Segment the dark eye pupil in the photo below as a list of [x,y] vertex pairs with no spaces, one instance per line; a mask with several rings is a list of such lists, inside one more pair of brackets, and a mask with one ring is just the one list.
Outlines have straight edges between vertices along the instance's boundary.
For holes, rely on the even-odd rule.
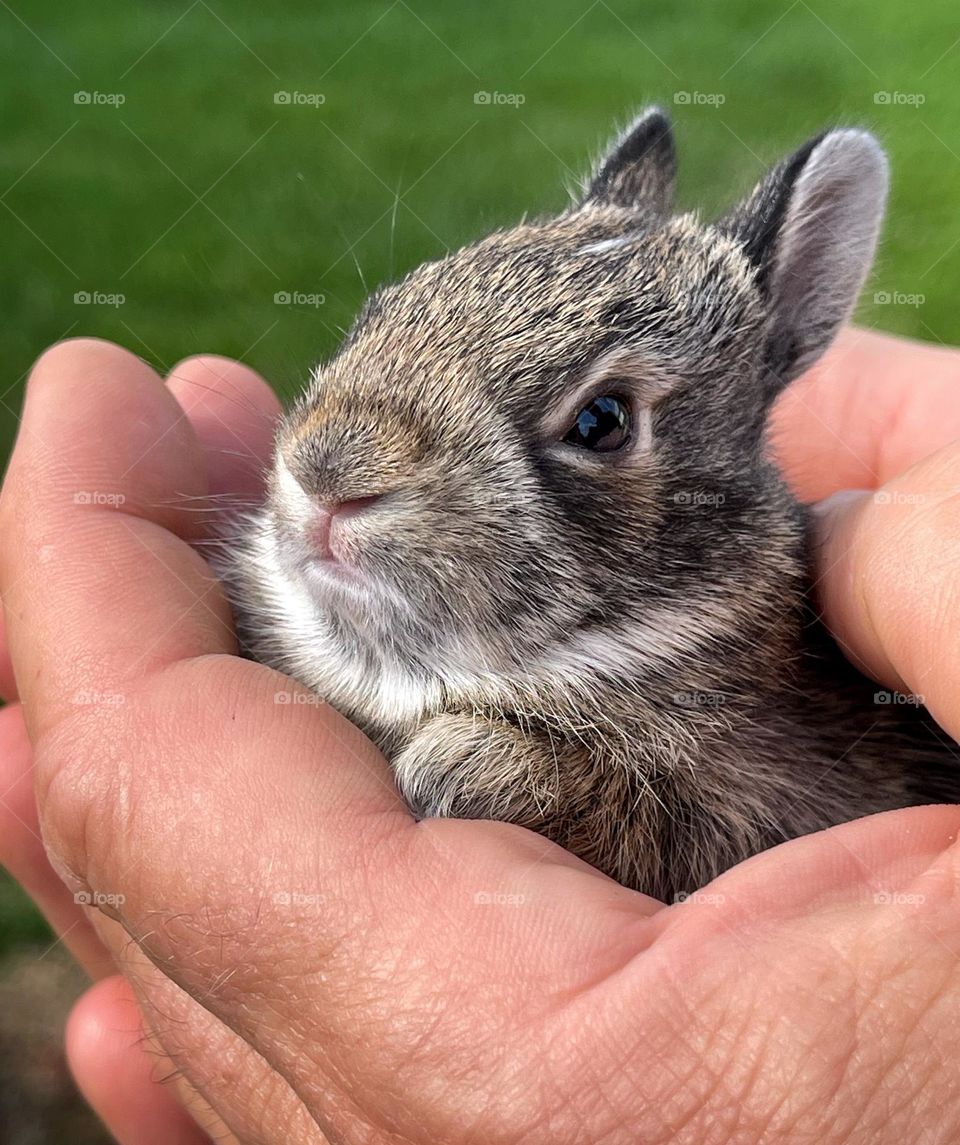
[[596,398],[580,411],[572,428],[563,440],[570,445],[599,452],[608,452],[622,448],[630,438],[631,420],[629,407],[623,399],[613,395],[603,395]]

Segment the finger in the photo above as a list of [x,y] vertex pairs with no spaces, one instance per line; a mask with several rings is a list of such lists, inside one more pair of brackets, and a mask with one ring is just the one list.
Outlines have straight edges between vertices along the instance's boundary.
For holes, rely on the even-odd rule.
[[129,681],[181,656],[235,650],[228,608],[217,583],[201,558],[172,532],[191,539],[203,532],[195,516],[183,509],[206,493],[205,463],[188,421],[168,390],[140,359],[105,343],[85,340],[54,347],[37,362],[28,386],[21,428],[4,487],[0,516],[5,543],[0,552],[0,573],[10,649],[20,680],[30,680],[27,715],[31,733],[87,707],[123,702]]
[[0,710],[0,862],[31,896],[54,930],[87,973],[94,979],[116,972],[113,960],[86,918],[84,912],[50,866],[40,834],[33,783],[33,757],[19,705],[10,705]]
[[0,701],[12,702],[17,699],[16,684],[7,642],[3,608],[0,605]]
[[[957,806],[928,806],[876,814],[789,841],[753,857],[721,874],[709,887],[714,897],[691,895],[691,911],[667,911],[657,918],[656,928],[662,935],[678,926],[708,927],[712,930],[734,932],[741,926],[745,936],[751,927],[824,916],[842,907],[872,907],[876,895],[910,888],[945,856],[956,852],[960,813]],[[952,922],[960,938],[960,916]]]
[[960,438],[960,351],[850,327],[842,332],[823,360],[785,391],[771,415],[771,439],[775,456],[800,499],[810,503],[847,488],[875,488],[941,447]]
[[214,1138],[200,1128],[196,1120],[181,1105],[170,1086],[161,1084],[159,1079],[174,1073],[174,1066],[146,1041],[134,995],[125,979],[119,975],[102,980],[86,992],[72,1010],[66,1029],[66,1054],[74,1077],[83,1095],[120,1145],[208,1145]]
[[[189,418],[207,455],[207,472],[213,491],[238,493],[243,502],[260,493],[260,474],[269,457],[273,427],[280,405],[268,384],[252,371],[221,357],[190,358],[173,369],[168,384]],[[42,911],[92,977],[114,972],[112,960],[70,895],[50,867],[40,841],[32,783],[32,756],[18,708],[5,721],[0,739],[0,799],[0,862],[28,889]],[[16,700],[16,690],[6,642],[2,612],[0,608],[0,698]]]
[[207,355],[185,359],[173,368],[167,378],[167,385],[189,418],[206,456],[208,485],[212,496],[227,498],[228,503],[258,501],[263,492],[263,474],[271,456],[276,422],[280,412],[280,403],[268,384],[254,371],[241,364],[222,357]]
[[[168,377],[168,385],[191,423],[205,454],[208,489],[215,499],[225,498],[229,505],[245,504],[261,495],[263,471],[269,460],[276,420],[280,410],[280,403],[267,383],[252,370],[228,359],[210,355],[187,359],[175,366]],[[18,697],[4,629],[3,611],[0,607],[0,699],[13,700]]]
[[960,621],[960,446],[952,445],[921,462],[873,494],[861,493],[829,499],[818,512],[817,535],[818,593],[825,621],[851,660],[865,672],[924,703],[936,720],[955,738],[960,738],[960,660],[956,653],[956,636]]

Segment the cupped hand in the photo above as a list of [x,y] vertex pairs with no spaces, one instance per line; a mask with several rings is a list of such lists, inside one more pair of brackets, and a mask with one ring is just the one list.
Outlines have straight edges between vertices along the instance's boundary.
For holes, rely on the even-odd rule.
[[[0,712],[0,860],[34,898],[62,941],[97,983],[75,1009],[67,1032],[67,1046],[75,1074],[87,1098],[123,1145],[181,1145],[208,1139],[182,1111],[181,1101],[189,1105],[198,1119],[221,1141],[229,1139],[210,1110],[205,1108],[143,1029],[136,1002],[109,952],[90,923],[86,912],[51,869],[41,840],[33,784],[33,757],[17,695],[0,607],[0,697],[10,702]],[[204,452],[208,498],[201,504],[188,502],[185,508],[203,515],[214,535],[223,512],[260,500],[279,404],[272,391],[254,371],[227,359],[209,355],[186,360],[173,368],[165,381]],[[170,1081],[180,1100],[175,1100],[166,1087],[156,1084],[158,1078]]]
[[[958,808],[919,808],[877,816],[792,842],[742,864],[684,902],[667,908],[616,885],[524,829],[492,823],[412,820],[398,798],[383,759],[353,727],[275,671],[237,659],[225,600],[197,550],[220,491],[210,459],[232,432],[248,451],[251,402],[215,401],[217,424],[190,426],[173,392],[133,356],[98,342],[74,342],[49,350],[32,374],[21,433],[0,504],[0,572],[8,642],[33,759],[39,822],[51,862],[68,890],[59,896],[32,853],[33,887],[64,928],[77,893],[93,901],[81,955],[122,969],[158,1045],[228,1131],[241,1141],[460,1142],[954,1141],[960,1128],[953,1067],[960,1044],[954,1013],[960,993],[960,913],[956,893]],[[951,355],[850,331],[824,367],[791,390],[776,412],[780,457],[799,490],[815,498],[851,485],[907,491],[914,501],[862,494],[824,512],[820,586],[826,611],[853,655],[887,684],[921,692],[948,733],[960,735],[950,655],[958,608],[948,575],[957,546],[949,517],[951,465],[960,471],[960,418],[951,413],[960,367]],[[72,1023],[74,1066],[97,1101],[97,1032],[128,996],[109,978]],[[114,1119],[110,1126],[128,1144],[175,1139]],[[891,547],[901,552],[901,566],[877,556]],[[144,1088],[142,1074],[118,1082]]]

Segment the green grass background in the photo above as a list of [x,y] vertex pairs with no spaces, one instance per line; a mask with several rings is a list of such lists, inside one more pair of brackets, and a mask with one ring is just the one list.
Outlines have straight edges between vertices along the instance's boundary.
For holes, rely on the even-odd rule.
[[[84,334],[116,339],[162,369],[199,350],[242,356],[290,395],[316,359],[332,352],[368,287],[523,214],[557,209],[614,126],[647,101],[661,101],[674,113],[681,152],[680,203],[714,213],[752,183],[766,163],[835,122],[867,125],[880,135],[892,156],[893,192],[883,246],[861,318],[873,325],[931,340],[960,341],[960,226],[960,16],[954,0],[929,0],[908,9],[893,0],[853,0],[843,5],[783,0],[701,3],[562,0],[552,3],[356,0],[350,3],[159,0],[136,5],[114,0],[64,6],[12,0],[0,6],[0,305],[3,313],[0,388],[0,459],[13,442],[24,377],[37,353],[60,337]],[[0,883],[0,949],[43,937],[35,917],[10,883]],[[923,296],[920,305],[872,305],[873,290]],[[282,291],[324,295],[320,306],[277,305],[273,296]],[[75,304],[81,291],[125,295],[121,306]],[[275,103],[279,91],[324,95],[321,106]],[[477,105],[477,91],[521,95],[523,104]],[[74,102],[77,91],[124,96],[123,106]],[[693,93],[724,99],[697,103]],[[876,93],[900,93],[880,104]]]

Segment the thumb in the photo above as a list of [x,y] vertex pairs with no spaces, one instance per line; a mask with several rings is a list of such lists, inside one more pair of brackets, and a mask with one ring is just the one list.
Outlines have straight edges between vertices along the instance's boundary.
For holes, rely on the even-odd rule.
[[824,620],[851,661],[864,672],[896,690],[914,695],[953,738],[960,738],[960,488],[960,444],[952,444],[921,461],[876,491],[847,491],[831,497],[816,508],[814,529],[815,581]]

